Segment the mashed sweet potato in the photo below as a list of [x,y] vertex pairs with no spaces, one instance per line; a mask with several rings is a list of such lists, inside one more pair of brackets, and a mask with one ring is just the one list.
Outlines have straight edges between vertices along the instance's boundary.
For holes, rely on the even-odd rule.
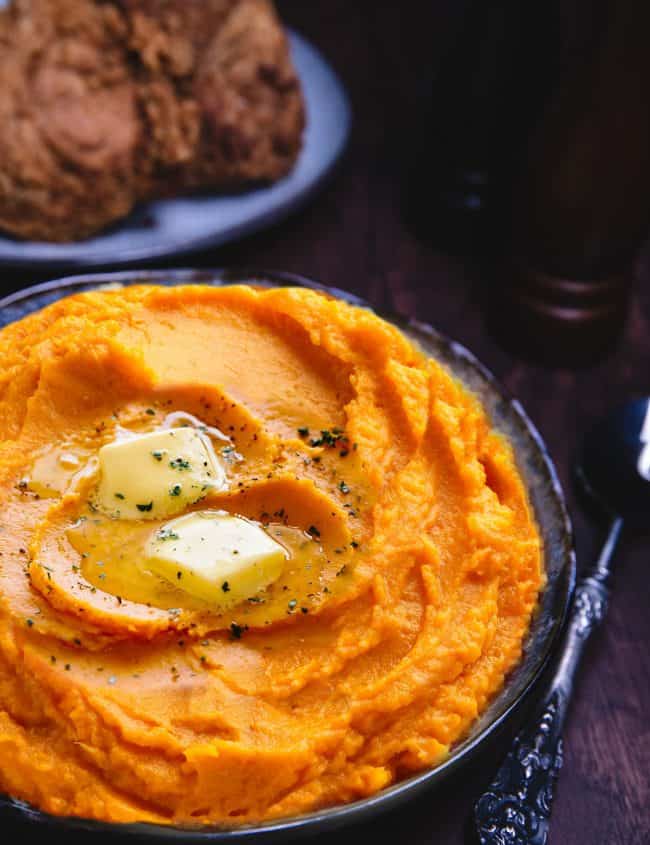
[[[291,815],[368,796],[399,778],[439,763],[489,703],[518,659],[544,577],[540,539],[510,446],[492,428],[478,402],[435,361],[428,360],[395,329],[372,314],[308,290],[139,286],[72,296],[3,329],[0,341],[0,790],[52,812],[115,821],[237,824]],[[223,435],[215,447],[225,467],[226,484],[186,509],[214,508],[248,518],[278,539],[287,551],[285,570],[275,583],[226,611],[186,595],[178,585],[163,584],[142,566],[139,549],[156,522],[126,520],[97,508],[98,450],[124,432],[145,432],[188,422]]]

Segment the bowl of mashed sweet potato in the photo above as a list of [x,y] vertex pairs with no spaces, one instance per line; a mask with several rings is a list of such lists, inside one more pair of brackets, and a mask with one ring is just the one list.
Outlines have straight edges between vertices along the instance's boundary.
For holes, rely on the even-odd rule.
[[555,471],[538,434],[520,407],[467,351],[420,323],[380,317],[354,297],[288,275],[218,271],[131,272],[51,282],[3,299],[0,338],[0,789],[4,811],[64,826],[154,837],[179,829],[191,839],[323,829],[389,806],[446,777],[504,720],[542,670],[563,621],[575,574],[570,527]]

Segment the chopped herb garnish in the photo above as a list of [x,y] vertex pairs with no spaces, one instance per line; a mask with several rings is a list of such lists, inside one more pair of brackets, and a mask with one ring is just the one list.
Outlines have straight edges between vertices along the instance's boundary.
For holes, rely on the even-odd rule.
[[307,533],[311,535],[312,537],[317,538],[321,536],[319,530],[316,526],[312,525],[308,528]]
[[176,484],[171,487],[169,492],[170,496],[175,497],[179,496],[182,490],[182,486],[180,484]]
[[228,581],[224,581],[221,586],[222,592],[226,593],[230,591],[230,586]]
[[336,578],[345,574],[347,570],[347,566],[344,564],[336,573]]
[[167,528],[161,528],[157,533],[157,538],[162,541],[173,540],[178,540],[179,536],[173,529]]
[[152,511],[153,505],[153,501],[150,502],[146,504],[136,504],[137,509],[141,512],[148,512]]
[[164,452],[160,450],[152,450],[151,454],[154,459],[158,461],[162,461],[163,456]]
[[152,416],[156,414],[156,411],[152,408],[147,408],[145,412],[147,414]]
[[310,445],[313,447],[318,447],[324,445],[333,445],[336,441],[336,437],[328,430],[321,430],[321,437],[314,437],[310,439]]
[[347,437],[342,429],[338,428],[334,428],[331,430],[321,430],[320,437],[312,438],[309,442],[312,447],[326,446],[332,448],[338,446],[342,447],[342,451],[347,455],[349,442]]
[[302,606],[301,608],[301,612],[304,614],[308,614],[309,611],[307,607]]
[[185,459],[179,457],[170,461],[169,464],[172,469],[176,469],[180,471],[187,470],[191,468],[190,462]]
[[291,599],[288,603],[288,607],[289,611],[293,611],[297,605],[297,600],[295,599]]
[[355,541],[351,541],[350,545],[355,549],[359,547],[359,543]]
[[114,494],[116,499],[124,500],[125,498],[124,494],[118,492]]
[[28,627],[32,627],[34,625],[34,621],[30,618],[29,617],[26,621],[26,623]]
[[67,663],[66,662],[65,667],[64,665],[65,671],[70,671],[71,667],[71,664]]
[[177,571],[177,572],[176,576],[178,580],[182,579],[182,571]]
[[345,495],[347,495],[350,491],[350,489],[348,485],[343,481],[341,481],[338,486],[339,486],[340,491]]
[[308,427],[304,426],[298,428],[297,431],[300,437],[308,437],[310,432]]

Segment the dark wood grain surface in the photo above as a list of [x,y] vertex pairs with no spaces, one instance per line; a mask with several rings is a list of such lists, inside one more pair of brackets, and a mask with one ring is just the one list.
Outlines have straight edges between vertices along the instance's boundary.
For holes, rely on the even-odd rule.
[[[414,235],[402,217],[401,200],[405,158],[413,155],[420,108],[418,85],[450,37],[457,11],[452,3],[415,2],[400,4],[330,0],[326,3],[280,0],[280,8],[287,22],[309,37],[328,56],[349,89],[356,119],[348,154],[326,189],[305,209],[272,230],[217,251],[179,259],[177,266],[245,265],[293,271],[360,294],[376,306],[414,315],[464,343],[484,361],[523,403],[549,445],[568,495],[575,524],[579,562],[588,563],[597,550],[604,528],[587,518],[576,503],[570,479],[571,459],[583,430],[614,403],[650,392],[650,260],[641,258],[635,293],[622,341],[604,360],[578,370],[534,366],[505,351],[487,331],[480,304],[492,282],[477,260],[448,257]],[[606,843],[641,845],[650,841],[650,533],[625,537],[616,561],[617,577],[608,621],[591,646],[577,691],[566,735],[566,754],[553,816],[551,845]],[[485,750],[472,767],[448,786],[374,822],[321,838],[319,842],[387,841],[448,844],[470,841],[469,813],[473,801],[490,780],[515,728],[514,722],[500,739]],[[44,278],[4,272],[2,287],[7,291]]]

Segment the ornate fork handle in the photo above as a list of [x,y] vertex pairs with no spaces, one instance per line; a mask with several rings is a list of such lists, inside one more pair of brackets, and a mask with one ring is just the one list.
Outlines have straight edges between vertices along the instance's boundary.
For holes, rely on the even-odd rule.
[[562,764],[561,716],[560,694],[556,692],[552,696],[534,729],[521,734],[516,739],[488,792],[484,793],[475,805],[475,816],[479,838],[482,845],[545,845],[548,835],[548,826],[554,786]]
[[607,610],[609,591],[607,584],[610,574],[609,564],[622,529],[622,520],[614,519],[607,541],[592,574],[581,580],[576,590],[561,656],[547,693],[541,715],[533,725],[523,729],[517,737],[488,790],[478,800],[474,809],[477,832],[481,845],[547,845],[550,817],[555,785],[562,765],[562,731],[577,670],[588,638],[604,618]]

